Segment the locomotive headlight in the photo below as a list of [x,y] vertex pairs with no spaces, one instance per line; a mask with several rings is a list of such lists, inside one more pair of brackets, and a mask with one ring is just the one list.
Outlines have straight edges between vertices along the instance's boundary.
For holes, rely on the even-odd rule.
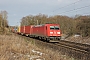
[[53,34],[53,32],[50,32],[50,34]]
[[57,32],[57,34],[60,34],[60,32]]

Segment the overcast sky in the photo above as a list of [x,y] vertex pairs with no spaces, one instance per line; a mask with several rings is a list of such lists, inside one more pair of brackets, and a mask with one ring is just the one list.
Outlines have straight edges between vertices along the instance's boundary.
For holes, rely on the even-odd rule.
[[[8,13],[8,17],[9,25],[19,25],[20,21],[21,18],[28,15],[36,15],[40,13],[45,14],[50,16],[53,15],[60,15],[73,16],[77,14],[81,14],[82,15],[86,14],[90,14],[90,7],[88,7],[76,10],[75,9],[86,6],[90,5],[90,0],[79,0],[81,1],[78,0],[0,0],[0,11],[6,10]],[[71,4],[75,2],[76,2],[78,3],[73,4]],[[71,11],[70,13],[70,10],[74,10],[76,11]],[[78,2],[76,1],[80,1]],[[70,4],[72,5],[69,5]],[[63,7],[65,8],[62,8]]]

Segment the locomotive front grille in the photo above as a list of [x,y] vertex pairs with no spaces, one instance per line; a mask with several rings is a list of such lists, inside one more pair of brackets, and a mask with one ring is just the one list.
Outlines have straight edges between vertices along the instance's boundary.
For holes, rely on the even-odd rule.
[[54,37],[50,36],[50,38],[49,36],[50,40],[60,40],[60,36],[52,36]]

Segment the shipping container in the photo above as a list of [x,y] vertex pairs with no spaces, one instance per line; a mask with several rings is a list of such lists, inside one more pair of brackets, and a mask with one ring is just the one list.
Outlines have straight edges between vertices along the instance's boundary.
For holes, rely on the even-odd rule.
[[25,32],[23,33],[27,36],[30,36],[32,33],[32,25],[28,26],[24,26],[25,28]]
[[20,29],[21,36],[22,35],[24,35],[25,31],[25,26],[21,26]]
[[20,34],[20,27],[21,26],[17,27],[17,33]]

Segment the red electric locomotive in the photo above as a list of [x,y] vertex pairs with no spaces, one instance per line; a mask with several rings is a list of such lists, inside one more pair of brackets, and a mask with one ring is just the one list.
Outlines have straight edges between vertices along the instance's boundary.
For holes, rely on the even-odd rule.
[[32,35],[37,37],[41,39],[43,39],[49,41],[59,41],[61,37],[61,32],[60,28],[58,24],[46,24],[42,25],[37,25],[32,27],[33,30]]

